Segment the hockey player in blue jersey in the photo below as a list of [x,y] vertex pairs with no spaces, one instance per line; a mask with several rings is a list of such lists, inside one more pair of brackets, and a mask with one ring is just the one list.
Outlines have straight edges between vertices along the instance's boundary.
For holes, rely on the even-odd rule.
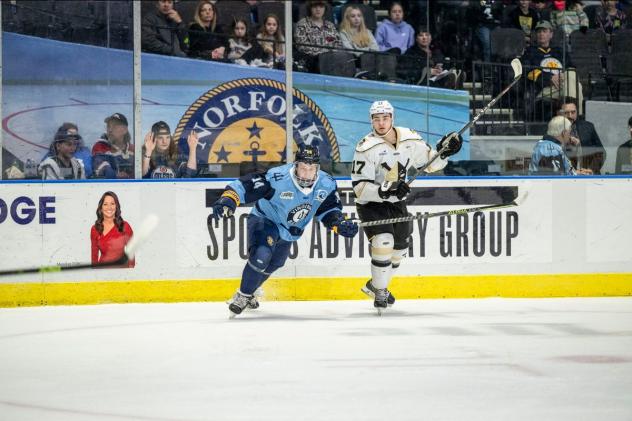
[[311,145],[301,145],[295,155],[295,162],[270,169],[266,172],[250,174],[230,183],[219,199],[213,204],[211,218],[230,217],[240,203],[255,203],[247,220],[248,260],[243,271],[240,287],[229,303],[229,309],[234,315],[238,315],[246,308],[257,308],[259,304],[254,293],[269,277],[273,272],[283,266],[289,254],[292,243],[300,238],[307,224],[315,217],[329,229],[345,237],[354,237],[358,231],[358,224],[344,218],[335,180],[327,173],[319,169],[320,158],[318,149]]

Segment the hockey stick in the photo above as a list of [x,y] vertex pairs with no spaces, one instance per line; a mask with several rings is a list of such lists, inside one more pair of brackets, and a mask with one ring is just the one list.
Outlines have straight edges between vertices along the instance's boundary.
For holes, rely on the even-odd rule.
[[31,268],[7,270],[0,271],[0,276],[5,276],[26,274],[33,273],[47,273],[74,270],[79,270],[93,268],[104,268],[118,266],[125,264],[134,257],[138,249],[144,244],[146,240],[151,234],[157,225],[159,218],[154,214],[150,214],[142,223],[140,227],[126,245],[124,249],[124,253],[120,258],[115,261],[95,264],[90,263],[72,264],[64,264],[49,266],[43,266]]
[[[494,98],[475,116],[464,126],[456,134],[460,136],[469,129],[502,97],[519,81],[522,75],[522,65],[519,59],[515,58],[510,63],[514,73],[514,77],[511,83],[506,87]],[[421,167],[413,169],[414,171],[407,183],[409,185],[414,181],[418,174],[419,174],[429,167],[441,154],[447,150],[447,143],[440,151]]]
[[361,227],[365,227],[414,221],[415,220],[431,218],[452,215],[457,215],[505,208],[509,207],[520,206],[524,201],[528,195],[528,191],[526,191],[521,195],[519,196],[511,202],[502,204],[496,204],[452,210],[430,213],[394,218],[363,222],[357,224]]

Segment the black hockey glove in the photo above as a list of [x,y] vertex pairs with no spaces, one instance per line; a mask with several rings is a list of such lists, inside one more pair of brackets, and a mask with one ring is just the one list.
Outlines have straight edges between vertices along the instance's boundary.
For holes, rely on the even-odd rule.
[[213,211],[211,215],[213,219],[217,220],[221,217],[228,218],[232,216],[237,206],[237,202],[233,196],[237,196],[237,200],[239,200],[237,194],[231,190],[227,190],[212,206]]
[[358,233],[359,227],[355,222],[342,218],[334,224],[332,229],[335,233],[344,237],[349,237],[349,238],[353,237]]
[[410,192],[410,188],[408,184],[403,181],[399,180],[395,182],[388,182],[386,181],[381,184],[378,190],[378,195],[383,199],[388,199],[389,197],[396,196],[399,200],[403,200]]
[[[451,132],[442,137],[437,144],[437,151],[440,152],[440,158],[444,159],[457,153],[460,151],[463,141],[462,137],[455,132]],[[445,146],[445,150],[441,151],[443,150]]]

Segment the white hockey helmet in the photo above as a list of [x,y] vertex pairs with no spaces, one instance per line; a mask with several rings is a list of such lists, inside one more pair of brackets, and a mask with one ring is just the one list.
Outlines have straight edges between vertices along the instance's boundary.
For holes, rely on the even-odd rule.
[[391,114],[391,116],[394,120],[394,108],[389,101],[385,100],[380,100],[372,103],[369,112],[369,116],[371,120],[374,114]]

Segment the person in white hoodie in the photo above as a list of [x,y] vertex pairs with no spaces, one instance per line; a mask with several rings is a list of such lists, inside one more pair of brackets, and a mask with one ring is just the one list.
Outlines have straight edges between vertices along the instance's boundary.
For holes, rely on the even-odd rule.
[[394,53],[403,54],[415,43],[415,31],[411,25],[404,21],[404,12],[401,3],[396,1],[391,4],[389,11],[389,19],[385,19],[376,29],[375,38],[379,46],[381,51],[386,51]]
[[76,150],[77,145],[81,138],[76,132],[62,126],[57,132],[50,147],[51,154],[40,163],[38,170],[43,180],[86,179],[84,166],[82,162],[73,156]]

